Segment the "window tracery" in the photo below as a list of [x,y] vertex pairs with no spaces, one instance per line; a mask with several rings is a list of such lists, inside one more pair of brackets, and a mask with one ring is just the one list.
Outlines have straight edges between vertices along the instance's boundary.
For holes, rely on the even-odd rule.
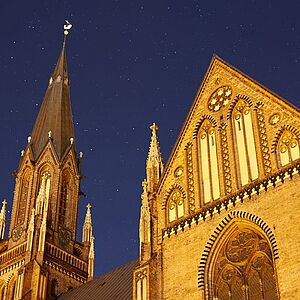
[[217,152],[216,137],[216,133],[212,123],[206,118],[202,124],[199,130],[198,137],[199,135],[200,160],[202,180],[202,187],[203,193],[204,203],[208,203],[212,200],[217,200],[220,196],[220,189],[218,165]]
[[220,249],[217,255],[213,268],[212,278],[209,299],[228,300],[248,300],[246,299],[261,300],[265,299],[272,300],[280,299],[278,297],[272,252],[268,242],[261,234],[251,229],[245,228],[236,228]]
[[256,150],[255,143],[250,107],[247,101],[241,98],[236,104],[233,111],[233,124],[237,154],[239,164],[240,182],[242,186],[258,178],[258,167]]
[[147,269],[145,269],[135,274],[136,280],[136,299],[139,300],[147,300],[148,291],[147,282]]
[[168,218],[169,222],[172,222],[184,216],[184,200],[183,193],[178,189],[174,189],[170,195],[168,201]]
[[284,130],[279,140],[278,145],[278,151],[281,165],[284,166],[293,161],[299,158],[300,158],[299,143],[298,139],[296,135],[296,134],[289,130]]

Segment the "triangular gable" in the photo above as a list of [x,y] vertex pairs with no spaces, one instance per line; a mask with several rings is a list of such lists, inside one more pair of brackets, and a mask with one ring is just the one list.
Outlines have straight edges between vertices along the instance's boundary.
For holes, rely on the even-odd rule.
[[[271,161],[270,154],[271,145],[276,138],[277,132],[282,131],[287,125],[292,128],[300,128],[299,118],[300,112],[298,108],[248,76],[231,66],[215,55],[213,57],[205,76],[197,93],[194,101],[173,148],[166,166],[165,171],[160,183],[159,193],[161,198],[166,194],[168,189],[174,184],[178,184],[184,186],[184,191],[189,188],[187,178],[181,180],[175,176],[176,168],[181,167],[186,168],[185,176],[188,177],[193,174],[188,174],[189,168],[183,153],[187,149],[197,133],[197,130],[205,119],[209,119],[215,128],[219,130],[221,125],[228,123],[234,106],[239,99],[244,99],[254,110],[259,110],[263,107],[264,114],[262,123],[256,118],[252,121],[256,124],[257,128],[263,123],[264,128],[260,131],[268,131],[270,140],[266,141],[268,144],[267,154],[269,162]],[[225,105],[219,109],[209,105],[214,93],[222,86],[230,87],[232,93]],[[280,120],[276,120],[276,124],[271,124],[270,119],[276,112]],[[254,135],[260,136],[261,132],[254,132]],[[198,169],[197,163],[193,165]],[[197,169],[190,172],[197,172]],[[195,161],[195,157],[190,159]],[[260,165],[259,168],[264,168]],[[229,135],[233,133],[228,132]],[[231,157],[231,160],[235,159]]]

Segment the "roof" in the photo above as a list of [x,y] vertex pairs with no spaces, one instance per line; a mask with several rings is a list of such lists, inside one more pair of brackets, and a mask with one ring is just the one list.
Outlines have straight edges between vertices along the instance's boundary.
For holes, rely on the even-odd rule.
[[54,71],[51,77],[38,115],[32,131],[31,147],[32,147],[35,161],[39,156],[51,137],[58,158],[61,159],[70,145],[70,138],[74,138],[73,124],[70,99],[70,95],[68,75],[66,56],[65,44],[64,44]]
[[133,272],[139,262],[136,260],[115,269],[110,272],[103,275],[89,282],[71,290],[65,293],[58,297],[58,300],[76,300],[78,299],[83,300],[87,299],[92,300],[132,300],[133,284]]

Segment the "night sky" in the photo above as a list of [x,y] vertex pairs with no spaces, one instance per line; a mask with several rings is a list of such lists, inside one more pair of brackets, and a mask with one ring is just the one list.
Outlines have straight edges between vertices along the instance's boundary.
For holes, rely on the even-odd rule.
[[13,197],[14,179],[10,174],[17,169],[21,150],[25,148],[49,80],[62,47],[64,19],[68,19],[74,25],[67,40],[67,52],[77,152],[82,151],[84,155],[83,168],[85,178],[82,183],[82,190],[87,194],[87,198],[81,198],[78,227],[80,241],[85,206],[89,201],[92,205],[96,258],[96,276],[138,257],[138,230],[141,184],[145,176],[145,161],[147,156],[150,137],[149,125],[155,121],[159,126],[158,134],[165,163],[214,53],[299,107],[300,67],[300,1],[165,1],[161,0],[143,1],[119,0],[92,1],[0,1],[0,33],[1,37],[0,58],[0,97],[1,101],[0,118],[1,122],[0,131],[1,142],[0,157],[0,197],[8,200],[10,207]]

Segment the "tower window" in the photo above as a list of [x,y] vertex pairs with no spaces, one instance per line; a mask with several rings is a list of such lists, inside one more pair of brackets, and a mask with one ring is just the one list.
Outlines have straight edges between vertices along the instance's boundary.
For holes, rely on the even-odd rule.
[[67,208],[70,196],[70,178],[68,173],[64,173],[62,177],[62,181],[61,188],[59,205],[58,216],[58,223],[61,225],[65,225],[66,221]]
[[28,169],[24,174],[22,178],[20,192],[18,208],[17,209],[16,226],[23,224],[25,220],[25,216],[27,203],[29,190],[30,180],[30,172]]

